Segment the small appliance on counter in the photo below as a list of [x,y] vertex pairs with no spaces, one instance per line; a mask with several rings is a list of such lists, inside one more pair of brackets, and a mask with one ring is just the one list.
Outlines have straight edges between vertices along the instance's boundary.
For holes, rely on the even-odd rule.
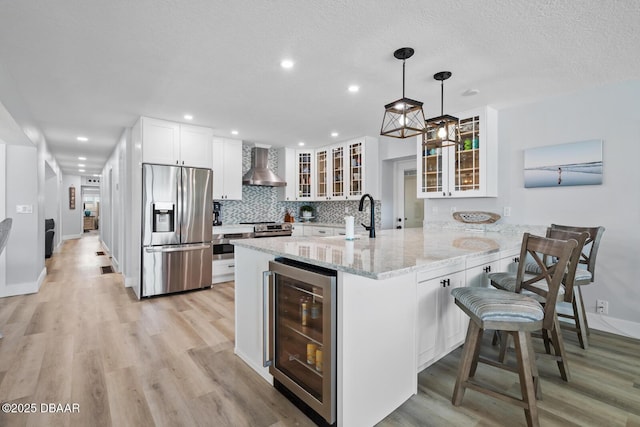
[[220,202],[215,202],[214,200],[213,205],[213,226],[221,226],[222,224],[220,217],[221,217],[221,206]]

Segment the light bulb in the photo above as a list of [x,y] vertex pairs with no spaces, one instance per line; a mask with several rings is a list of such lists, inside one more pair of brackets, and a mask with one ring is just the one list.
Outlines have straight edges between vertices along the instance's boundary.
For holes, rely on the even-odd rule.
[[445,139],[447,136],[447,131],[445,126],[443,124],[438,130],[438,137],[441,139]]
[[399,102],[395,104],[394,107],[396,110],[404,110],[406,107],[405,103],[401,102]]
[[407,121],[406,116],[405,114],[401,114],[403,115],[399,116],[398,121],[401,127],[405,125]]

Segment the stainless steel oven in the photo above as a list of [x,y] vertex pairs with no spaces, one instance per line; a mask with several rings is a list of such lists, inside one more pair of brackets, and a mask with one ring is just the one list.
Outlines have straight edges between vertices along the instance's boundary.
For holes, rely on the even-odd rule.
[[243,232],[241,233],[232,233],[214,234],[212,239],[213,251],[213,260],[228,259],[234,259],[234,246],[230,242],[230,240],[239,239],[254,238],[254,232]]
[[336,271],[284,258],[278,258],[269,263],[269,271],[264,272],[263,294],[265,307],[264,331],[263,350],[264,366],[269,366],[269,372],[274,376],[274,386],[296,404],[316,422],[318,415],[323,420],[320,424],[334,424],[336,420]]

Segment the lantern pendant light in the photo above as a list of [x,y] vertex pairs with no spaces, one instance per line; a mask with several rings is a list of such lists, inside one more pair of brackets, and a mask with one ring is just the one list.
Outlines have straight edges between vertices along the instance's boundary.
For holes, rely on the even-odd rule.
[[425,133],[425,123],[424,114],[422,108],[423,103],[405,97],[405,60],[414,55],[414,49],[406,47],[395,50],[394,57],[403,61],[402,98],[386,105],[380,135],[398,138],[406,138]]
[[447,71],[443,71],[434,74],[434,79],[441,82],[441,115],[426,120],[426,130],[430,135],[430,139],[435,139],[438,147],[454,145],[459,143],[459,118],[449,115],[445,115],[443,112],[443,82],[451,77],[452,73]]

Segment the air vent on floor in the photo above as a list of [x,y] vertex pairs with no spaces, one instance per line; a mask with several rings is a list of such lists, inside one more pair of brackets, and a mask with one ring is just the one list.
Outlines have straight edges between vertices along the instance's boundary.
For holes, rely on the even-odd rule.
[[105,254],[105,252],[103,251],[97,251],[96,254],[98,256],[104,256]]
[[105,274],[114,273],[113,268],[110,266],[104,266],[100,267],[102,271],[102,274]]

